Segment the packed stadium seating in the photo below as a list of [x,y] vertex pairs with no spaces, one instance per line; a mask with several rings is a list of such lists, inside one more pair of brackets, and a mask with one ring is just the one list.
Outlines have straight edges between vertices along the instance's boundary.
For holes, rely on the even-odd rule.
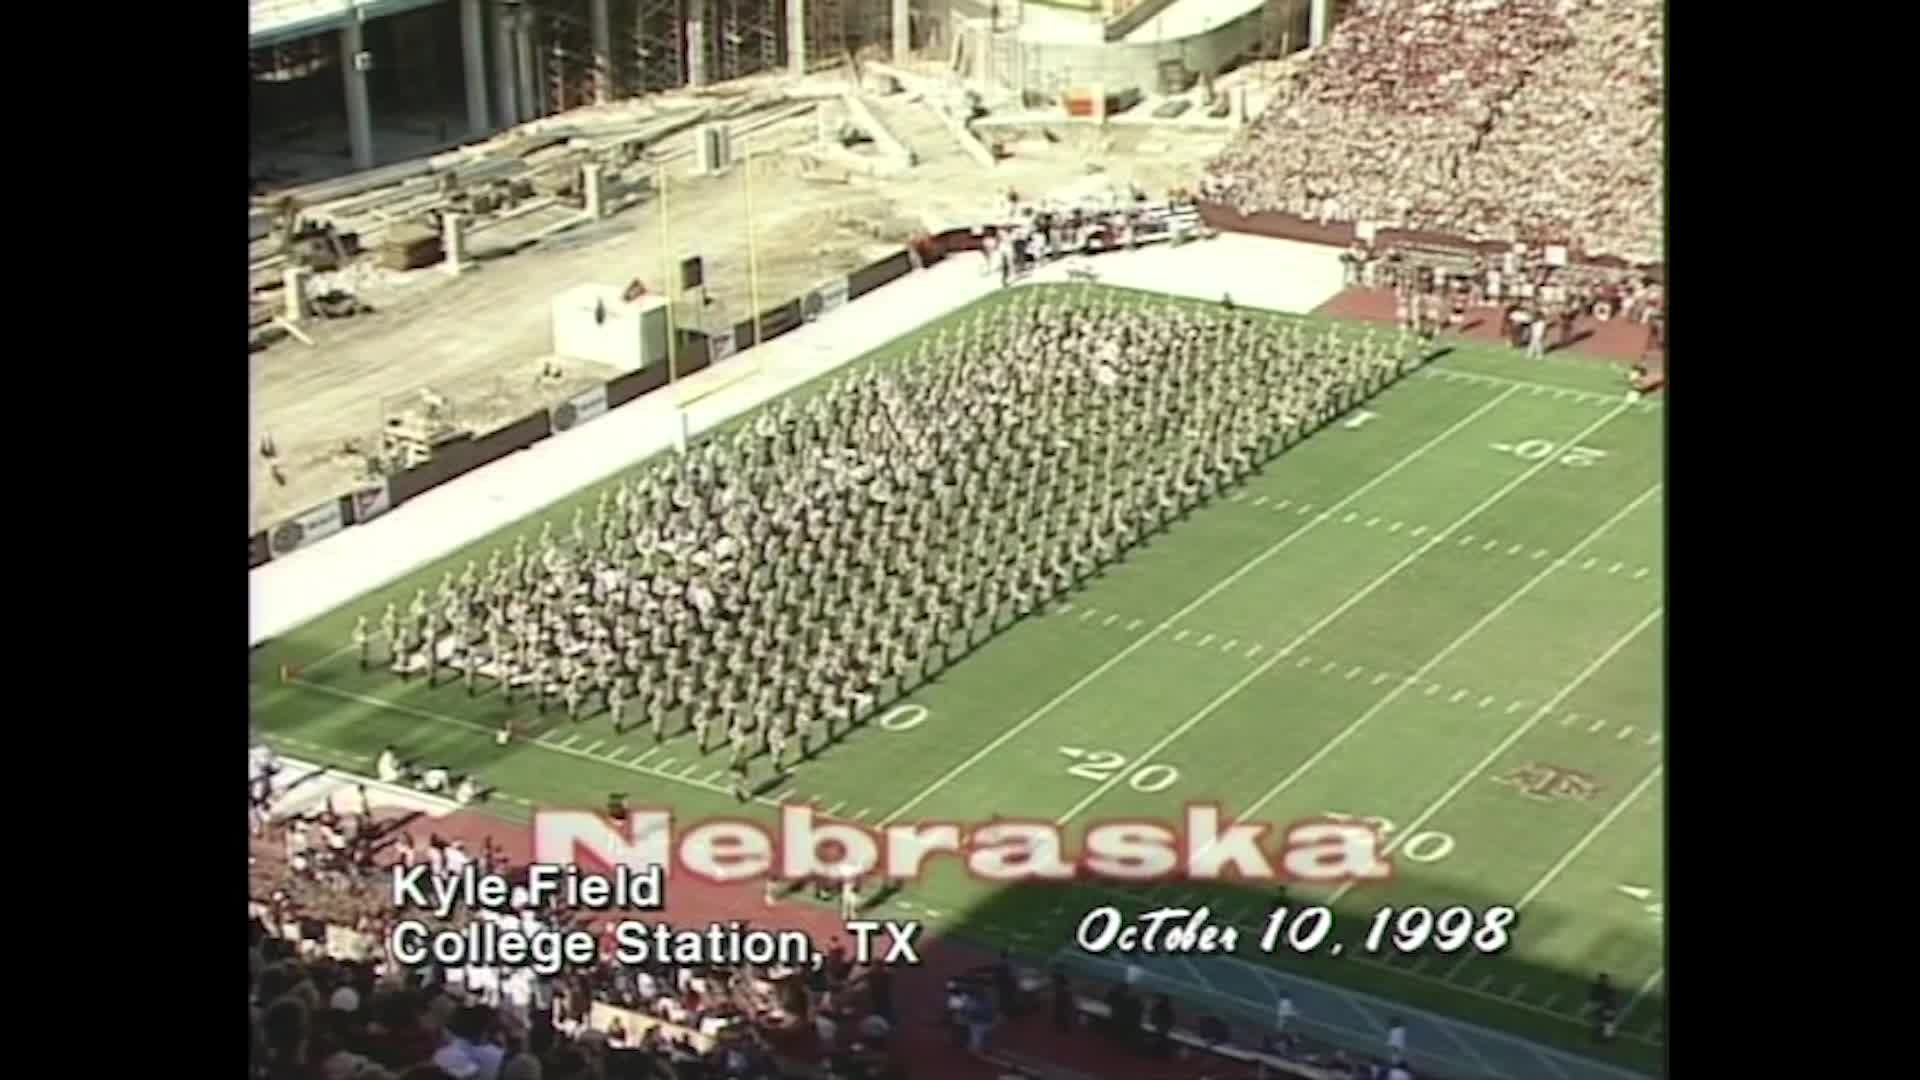
[[1213,163],[1201,191],[1243,213],[1277,211],[1321,222],[1363,221],[1477,240],[1566,245],[1581,254],[1612,256],[1640,264],[1662,262],[1662,4],[1650,0],[1360,0],[1328,41],[1282,88],[1278,100]]

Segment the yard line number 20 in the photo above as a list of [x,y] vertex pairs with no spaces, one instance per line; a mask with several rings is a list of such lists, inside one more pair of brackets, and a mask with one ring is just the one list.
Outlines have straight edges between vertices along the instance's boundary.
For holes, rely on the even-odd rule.
[[[1395,846],[1396,853],[1415,863],[1433,863],[1447,858],[1456,847],[1452,835],[1435,831],[1420,831]],[[1371,825],[1377,832],[1384,843],[1394,842],[1395,823],[1388,819],[1376,816],[1329,812],[1323,815],[1326,819],[1341,822],[1354,822]]]
[[[1124,772],[1130,763],[1121,753],[1102,750],[1088,750],[1075,747],[1059,747],[1059,753],[1075,761],[1067,770],[1070,775],[1095,782],[1105,782]],[[1136,791],[1149,794],[1164,791],[1179,780],[1179,771],[1173,766],[1154,762],[1131,772],[1127,779],[1128,785]]]

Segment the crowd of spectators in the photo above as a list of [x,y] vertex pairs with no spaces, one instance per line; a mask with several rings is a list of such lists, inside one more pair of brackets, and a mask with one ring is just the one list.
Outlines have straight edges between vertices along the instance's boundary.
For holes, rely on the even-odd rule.
[[[399,912],[392,906],[386,868],[417,860],[455,871],[465,862],[511,874],[498,849],[485,843],[477,852],[433,834],[417,845],[407,820],[376,815],[359,788],[304,812],[250,819],[249,884],[250,1063],[254,1080],[699,1080],[781,1080],[784,1050],[796,1046],[837,1080],[902,1080],[888,1050],[893,1017],[890,979],[883,969],[859,970],[836,948],[816,972],[744,966],[604,965],[544,979],[522,969],[397,965],[386,958],[383,942]],[[403,915],[438,927],[458,927],[473,918],[511,918],[554,926],[583,924],[581,914],[524,909],[509,913],[458,911],[447,921],[416,910]]]
[[1342,257],[1347,285],[1392,290],[1399,322],[1409,330],[1429,337],[1443,329],[1460,330],[1469,308],[1499,308],[1502,324],[1515,347],[1536,350],[1569,343],[1579,320],[1609,321],[1620,318],[1649,327],[1648,351],[1658,350],[1664,344],[1665,292],[1662,284],[1638,270],[1570,263],[1561,252],[1516,243],[1508,250],[1494,255],[1356,242]]
[[1358,0],[1323,46],[1281,86],[1273,104],[1210,167],[1201,192],[1246,214],[1273,210],[1325,223],[1366,222],[1471,239],[1565,245],[1577,253],[1613,256],[1640,264],[1662,261],[1662,5],[1656,0]]

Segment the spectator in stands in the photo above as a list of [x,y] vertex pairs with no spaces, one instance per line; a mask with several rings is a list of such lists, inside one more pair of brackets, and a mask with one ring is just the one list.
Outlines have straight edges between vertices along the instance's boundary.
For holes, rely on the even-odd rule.
[[1153,1048],[1155,1053],[1164,1056],[1170,1055],[1172,1051],[1171,1033],[1175,1023],[1175,1014],[1171,999],[1165,994],[1159,994],[1149,1013],[1148,1023],[1153,1036]]
[[1275,101],[1212,166],[1202,191],[1245,212],[1278,211],[1321,222],[1370,221],[1461,237],[1567,243],[1584,252],[1657,262],[1662,248],[1661,5],[1655,0],[1358,0],[1330,39],[1278,93]]
[[468,1005],[457,1010],[447,1026],[449,1038],[434,1055],[433,1062],[457,1080],[497,1080],[506,1055],[503,1045],[504,1039],[499,1020],[492,1009],[478,1005]]
[[1072,985],[1063,971],[1055,969],[1052,974],[1052,1009],[1053,1025],[1057,1031],[1065,1032],[1074,1029],[1077,1004]]

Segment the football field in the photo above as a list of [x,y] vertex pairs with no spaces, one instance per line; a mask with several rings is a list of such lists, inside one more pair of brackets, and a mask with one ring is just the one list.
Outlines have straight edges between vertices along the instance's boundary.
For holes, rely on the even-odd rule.
[[[1307,1028],[1376,1053],[1392,1017],[1406,1019],[1414,1057],[1443,1076],[1570,1077],[1656,1071],[1663,1013],[1663,415],[1657,402],[1627,403],[1617,369],[1591,360],[1527,360],[1507,349],[1460,346],[1400,381],[1046,608],[997,634],[768,790],[752,812],[770,822],[777,804],[803,802],[853,823],[1031,818],[1076,827],[1119,817],[1179,821],[1186,803],[1217,802],[1228,818],[1276,825],[1339,814],[1372,820],[1390,846],[1395,880],[1335,890],[1291,888],[1291,904],[1330,903],[1349,942],[1379,908],[1513,905],[1519,912],[1510,947],[1496,955],[1267,956],[1243,943],[1238,957],[1140,959],[1144,979],[1198,1009],[1257,1024],[1288,994]],[[656,746],[645,730],[616,734],[604,714],[575,723],[551,715],[534,737],[499,748],[492,738],[508,708],[499,696],[359,671],[345,645],[353,622],[553,518],[558,527],[590,490],[255,650],[251,694],[255,728],[291,756],[366,771],[381,746],[479,775],[500,790],[488,809],[524,819],[534,806],[596,804],[614,790],[689,818],[736,813],[718,752],[702,757],[683,736]],[[884,899],[877,910],[1089,972],[1116,973],[1117,962],[1072,950],[1073,928],[1090,907],[1108,902],[1129,911],[1204,900],[1220,918],[1255,928],[1278,898],[1270,886],[1175,884],[1119,889],[1085,883],[996,889],[944,859],[929,876]],[[1618,1041],[1594,1045],[1582,1010],[1595,973],[1610,973],[1626,1006]]]

